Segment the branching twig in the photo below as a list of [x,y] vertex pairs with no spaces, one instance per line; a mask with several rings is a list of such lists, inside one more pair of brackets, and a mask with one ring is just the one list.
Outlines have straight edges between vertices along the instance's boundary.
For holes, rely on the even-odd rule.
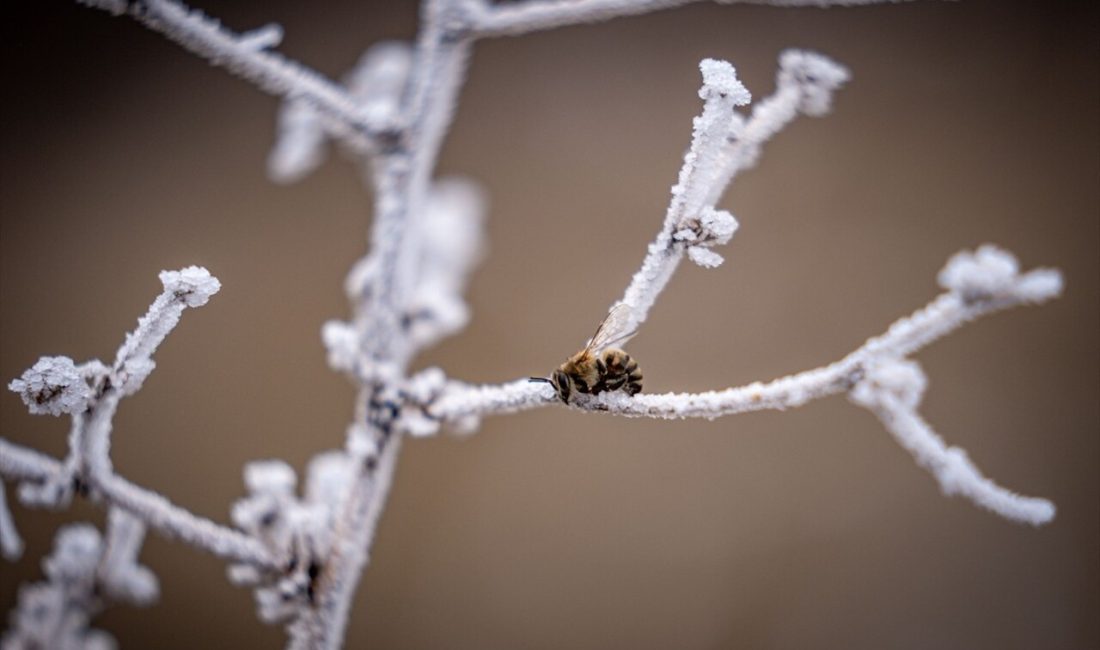
[[268,50],[278,45],[282,38],[281,27],[270,25],[251,33],[236,34],[226,29],[217,21],[171,0],[81,0],[86,4],[106,10],[116,15],[125,13],[216,65],[221,65],[273,95],[306,101],[325,117],[324,126],[331,134],[364,153],[377,148],[379,140],[393,136],[396,125],[386,120],[378,120],[376,114],[363,111],[346,90],[318,73]]
[[[137,391],[154,366],[151,356],[186,308],[201,305],[220,287],[216,279],[196,267],[161,275],[165,288],[119,350],[111,367],[94,360],[78,366],[68,357],[44,357],[11,385],[33,413],[72,416],[67,457],[62,462],[0,439],[0,477],[19,483],[20,500],[29,505],[62,506],[77,492],[109,508],[107,542],[91,527],[62,529],[45,584],[23,591],[12,643],[104,643],[86,624],[107,597],[146,602],[156,594],[155,578],[136,563],[146,526],[230,560],[230,580],[253,587],[261,619],[286,622],[293,648],[339,648],[405,435],[433,435],[443,425],[470,432],[482,417],[561,403],[551,386],[526,380],[493,386],[472,386],[452,381],[434,367],[409,378],[408,367],[418,351],[459,330],[470,317],[462,295],[469,273],[479,256],[484,199],[470,181],[433,181],[434,166],[453,117],[474,41],[484,37],[513,35],[685,5],[695,0],[545,0],[492,4],[486,0],[426,0],[416,45],[385,43],[368,50],[342,86],[270,51],[282,37],[277,25],[238,35],[213,20],[172,0],[84,0],[88,4],[131,17],[284,100],[278,139],[268,164],[274,180],[296,180],[320,164],[327,135],[343,142],[367,165],[375,204],[371,251],[353,267],[347,282],[352,318],[325,324],[323,335],[332,368],[346,374],[358,388],[356,415],[343,450],[321,452],[310,463],[300,497],[294,471],[282,461],[254,461],[244,471],[248,495],[233,506],[235,530],[196,516],[115,474],[110,458],[112,420],[121,400]],[[960,450],[948,448],[916,412],[924,377],[907,356],[970,320],[1017,304],[1042,302],[1058,294],[1062,282],[1056,271],[1040,269],[1021,275],[1012,256],[990,246],[954,257],[939,277],[947,292],[834,364],[768,382],[698,394],[578,395],[567,406],[584,411],[655,418],[716,417],[753,410],[790,408],[838,392],[874,412],[949,494],[958,493],[1003,516],[1038,525],[1054,516],[1053,504],[1009,493],[982,476]],[[821,116],[849,73],[821,55],[791,50],[781,56],[776,91],[745,117],[735,110],[750,100],[729,62],[702,61],[704,105],[661,228],[620,302],[629,305],[633,329],[640,326],[684,256],[707,268],[724,261],[712,248],[728,242],[739,224],[716,204],[736,174],[756,163],[762,144],[799,114]],[[0,485],[0,550],[17,556],[19,545]],[[882,0],[771,0],[764,3],[790,6],[871,4]]]

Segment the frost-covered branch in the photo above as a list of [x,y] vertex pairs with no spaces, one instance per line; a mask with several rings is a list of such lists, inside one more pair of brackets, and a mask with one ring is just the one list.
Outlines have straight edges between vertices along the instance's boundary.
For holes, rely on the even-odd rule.
[[620,302],[630,305],[635,328],[645,321],[649,310],[686,253],[692,261],[704,267],[715,267],[722,263],[723,257],[712,250],[714,246],[727,243],[739,226],[732,215],[714,207],[738,170],[751,166],[757,158],[762,144],[800,113],[819,117],[827,111],[833,93],[848,77],[845,69],[821,55],[794,50],[781,54],[777,93],[762,102],[747,121],[734,108],[749,103],[751,97],[729,63],[707,59],[699,65],[704,79],[699,94],[704,101],[703,113],[694,120],[692,143],[679,174],[661,230],[649,247],[641,268],[633,277]]
[[[781,410],[800,406],[811,400],[848,392],[853,402],[872,410],[881,418],[895,438],[935,474],[947,494],[962,494],[983,507],[1014,520],[1040,524],[1053,518],[1053,506],[1045,500],[1020,497],[1001,489],[980,475],[959,449],[947,448],[915,411],[925,379],[912,379],[916,366],[902,359],[978,317],[1019,305],[1042,303],[1061,294],[1062,278],[1056,270],[1040,268],[1020,275],[1017,260],[1005,251],[986,245],[973,252],[963,252],[953,257],[939,274],[939,283],[948,291],[914,314],[896,321],[884,334],[871,339],[843,359],[832,364],[768,382],[711,392],[626,395],[620,392],[606,392],[596,396],[579,395],[571,399],[569,407],[631,417],[674,418],[700,417],[708,419],[757,410]],[[515,412],[562,403],[549,385],[523,380],[494,386],[451,383],[431,403],[416,403],[436,421],[466,430],[483,415]]]
[[0,477],[21,482],[20,498],[25,505],[55,507],[66,505],[75,491],[121,509],[169,537],[178,538],[221,557],[268,566],[274,562],[259,543],[248,536],[187,512],[158,494],[135,485],[115,474],[109,458],[110,438],[115,413],[122,398],[137,392],[155,366],[152,356],[186,308],[204,305],[221,287],[217,279],[200,267],[190,267],[177,271],[165,271],[159,275],[164,288],[118,350],[114,363],[110,367],[96,360],[77,366],[69,357],[44,357],[8,387],[19,394],[31,413],[56,415],[67,414],[72,417],[67,458],[61,463],[33,451],[0,439]]
[[[594,396],[578,395],[568,405],[577,409],[632,417],[679,418],[713,418],[751,411],[782,410],[799,406],[811,400],[846,392],[858,383],[868,368],[883,359],[904,358],[976,318],[1021,304],[1038,304],[1060,295],[1061,275],[1053,269],[1038,269],[1019,275],[1014,257],[992,246],[984,246],[975,253],[956,254],[940,274],[940,283],[949,290],[921,309],[893,323],[884,334],[871,339],[844,358],[829,365],[766,382],[757,382],[739,387],[700,393],[641,393],[631,397],[614,392]],[[517,412],[562,402],[548,385],[521,380],[498,385],[471,385],[452,381],[427,408],[432,418],[450,424],[485,415]],[[996,266],[988,276],[983,271]]]
[[[606,21],[617,17],[639,15],[693,3],[699,0],[523,0],[519,2],[489,4],[489,0],[467,0],[470,29],[478,37],[513,36],[570,25]],[[895,2],[900,0],[717,0],[719,4],[732,4],[740,2],[748,4],[764,4],[782,6],[813,6],[862,5]]]
[[223,66],[273,95],[306,102],[324,116],[323,125],[331,134],[360,151],[375,149],[380,139],[392,137],[397,126],[389,120],[381,119],[373,112],[364,111],[347,90],[316,72],[269,50],[281,43],[282,29],[277,25],[268,25],[248,33],[238,34],[223,27],[220,22],[172,0],[79,0],[85,4],[105,10],[115,15],[128,14],[149,28],[160,33],[213,64]]
[[1048,523],[1055,515],[1055,505],[1045,499],[1022,496],[1004,489],[982,475],[962,449],[948,446],[920,416],[917,410],[927,383],[926,377],[916,362],[896,358],[887,358],[867,369],[866,374],[848,395],[852,402],[873,412],[900,445],[912,454],[919,465],[930,471],[935,477],[945,495],[961,495],[976,504],[1010,520],[1037,525]]
[[62,650],[105,650],[116,647],[114,640],[108,633],[89,628],[90,620],[112,600],[140,606],[151,604],[157,597],[157,583],[150,571],[136,563],[142,532],[141,524],[127,515],[113,509],[109,515],[106,541],[92,525],[77,524],[64,527],[57,532],[54,551],[42,564],[46,581],[20,588],[18,605],[11,615],[9,628],[2,638],[4,650],[35,650],[43,648]]

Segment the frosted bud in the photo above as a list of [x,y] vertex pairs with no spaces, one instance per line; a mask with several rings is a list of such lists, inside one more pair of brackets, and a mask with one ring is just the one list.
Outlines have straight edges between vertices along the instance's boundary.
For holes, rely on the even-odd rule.
[[77,524],[64,527],[58,532],[53,553],[43,561],[43,570],[50,580],[57,583],[74,584],[93,579],[103,551],[103,545],[100,533],[89,524]]
[[48,414],[57,416],[63,413],[73,414],[84,410],[92,396],[92,392],[82,373],[68,356],[41,357],[33,367],[24,372],[21,378],[11,381],[8,386],[9,390],[18,393],[32,414]]
[[707,248],[699,246],[692,246],[687,249],[688,257],[695,263],[704,268],[714,268],[722,264],[724,259],[721,255]]
[[707,58],[701,61],[700,68],[703,78],[703,85],[699,91],[699,96],[704,100],[716,97],[726,97],[732,99],[733,105],[747,105],[751,100],[751,94],[737,78],[734,67],[729,62]]
[[467,436],[477,432],[481,423],[481,419],[475,415],[467,415],[452,419],[447,422],[447,428],[450,433],[460,436]]
[[357,333],[351,324],[342,321],[330,320],[323,325],[321,334],[323,343],[327,351],[327,362],[332,369],[343,372],[353,372],[356,368],[359,351],[359,342]]
[[408,83],[414,57],[413,48],[409,43],[398,41],[383,41],[371,46],[361,57],[355,67],[346,77],[346,83],[350,92],[359,102],[362,110],[368,119],[378,123],[385,123],[396,119],[400,112],[401,100]]
[[372,283],[378,275],[378,262],[374,256],[367,256],[356,261],[346,277],[344,286],[345,292],[349,299],[356,303],[365,297]]
[[197,307],[206,304],[210,297],[219,291],[221,287],[221,283],[203,267],[190,266],[178,271],[162,271],[158,276],[167,291],[171,291],[189,307]]
[[443,370],[437,367],[430,367],[409,378],[404,388],[405,392],[414,400],[422,404],[426,404],[435,399],[445,386],[446,382],[446,376]]
[[284,101],[280,108],[277,120],[277,135],[275,144],[268,156],[267,163],[268,175],[274,182],[287,184],[300,180],[318,167],[324,161],[326,140],[321,117],[315,108],[305,100],[298,98],[291,98]]
[[289,618],[295,614],[299,606],[294,600],[286,599],[276,588],[262,588],[255,591],[255,597],[258,615],[265,623],[272,624]]
[[993,245],[987,244],[980,247],[975,252],[963,251],[952,257],[938,275],[938,282],[943,288],[959,294],[964,300],[971,301],[985,298],[1010,291],[1018,275],[1018,262],[1012,254]]
[[716,244],[725,244],[729,242],[738,227],[738,222],[729,212],[718,210],[709,207],[704,209],[700,218],[700,231],[703,238]]
[[364,424],[356,423],[349,426],[345,445],[347,452],[357,459],[366,459],[376,456],[378,452],[377,444],[371,435],[369,430]]
[[403,415],[397,423],[397,428],[404,433],[414,437],[428,437],[436,434],[439,432],[441,425],[440,421],[431,418],[419,412],[412,412],[408,414]]
[[245,484],[251,493],[265,493],[279,495],[288,495],[293,493],[296,482],[296,476],[294,470],[287,464],[280,460],[268,460],[264,461],[254,461],[246,464],[244,475]]
[[1014,294],[1025,302],[1041,302],[1056,297],[1061,294],[1063,287],[1063,279],[1061,273],[1054,269],[1036,269],[1022,276],[1018,281],[1014,289]]
[[238,40],[238,44],[242,47],[253,50],[258,51],[277,47],[282,41],[284,34],[283,28],[278,24],[272,23],[241,34]]
[[78,0],[79,4],[83,4],[90,7],[100,9],[108,12],[115,16],[124,14],[129,9],[129,3],[125,0]]
[[908,409],[915,409],[919,404],[927,383],[926,376],[916,362],[905,359],[890,358],[882,360],[867,368],[864,376],[851,390],[849,396],[853,402],[866,408],[875,408],[881,405],[884,398],[892,398]]
[[796,85],[801,92],[801,98],[798,109],[806,115],[817,116],[825,114],[829,110],[833,93],[850,78],[850,73],[846,68],[826,57],[812,52],[797,50],[787,50],[780,56],[780,70],[778,74],[778,82],[780,86]]
[[327,509],[335,506],[341,499],[346,489],[354,480],[356,473],[354,459],[343,451],[330,450],[316,455],[310,462],[307,469],[307,477],[304,495],[305,502],[323,506]]

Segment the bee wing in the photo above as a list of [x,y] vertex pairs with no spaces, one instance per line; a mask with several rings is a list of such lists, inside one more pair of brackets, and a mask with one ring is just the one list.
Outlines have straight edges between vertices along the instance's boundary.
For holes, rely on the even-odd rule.
[[616,303],[600,324],[585,348],[585,352],[597,352],[617,344],[622,345],[637,332],[631,307],[625,303]]

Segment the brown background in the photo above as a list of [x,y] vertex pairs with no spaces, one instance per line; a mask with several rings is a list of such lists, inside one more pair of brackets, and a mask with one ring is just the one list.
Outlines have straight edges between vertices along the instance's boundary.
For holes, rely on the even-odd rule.
[[[702,5],[604,24],[480,44],[440,169],[481,178],[491,195],[490,255],[472,280],[472,325],[418,361],[474,382],[545,373],[578,346],[625,285],[659,224],[697,111],[698,59],[729,58],[757,98],[771,92],[777,54],[788,45],[818,49],[851,66],[854,76],[828,118],[799,120],[768,145],[761,167],[742,177],[723,202],[743,223],[719,270],[683,266],[630,350],[642,361],[649,391],[709,389],[765,379],[835,360],[936,294],[935,273],[954,251],[992,240],[1019,254],[1025,266],[1057,265],[1069,280],[1063,300],[982,321],[917,355],[932,378],[924,412],[950,442],[965,447],[983,470],[1009,488],[1055,500],[1059,518],[1043,529],[1011,525],[958,499],[947,499],[869,414],[836,397],[793,411],[696,422],[626,421],[550,409],[490,420],[474,438],[410,441],[353,611],[349,648],[1091,648],[1100,644],[1098,437],[1098,22],[1093,2],[967,2],[831,10]],[[277,102],[131,22],[62,2],[23,2],[3,20],[4,67],[0,375],[6,383],[44,354],[108,358],[159,289],[158,270],[203,263],[225,286],[209,306],[191,313],[158,353],[158,371],[117,416],[113,458],[124,475],[203,515],[225,522],[247,460],[278,456],[301,468],[313,453],[339,445],[352,411],[352,388],[326,368],[318,333],[323,321],[348,314],[340,283],[364,248],[371,207],[353,166],[337,159],[297,186],[276,187],[263,176]],[[221,561],[152,534],[141,557],[160,577],[163,598],[151,609],[114,608],[98,620],[128,648],[279,647],[283,633],[256,622],[250,592],[227,585]],[[239,31],[277,20],[287,28],[284,52],[336,77],[378,38],[407,38],[415,29],[414,3],[204,3],[203,7]],[[30,550],[20,564],[0,566],[0,610],[10,609],[19,581],[32,579],[58,525],[77,519],[102,522],[101,510],[80,504],[61,514],[13,508]],[[63,452],[66,422],[28,416],[14,394],[0,396],[2,436],[57,454]]]

